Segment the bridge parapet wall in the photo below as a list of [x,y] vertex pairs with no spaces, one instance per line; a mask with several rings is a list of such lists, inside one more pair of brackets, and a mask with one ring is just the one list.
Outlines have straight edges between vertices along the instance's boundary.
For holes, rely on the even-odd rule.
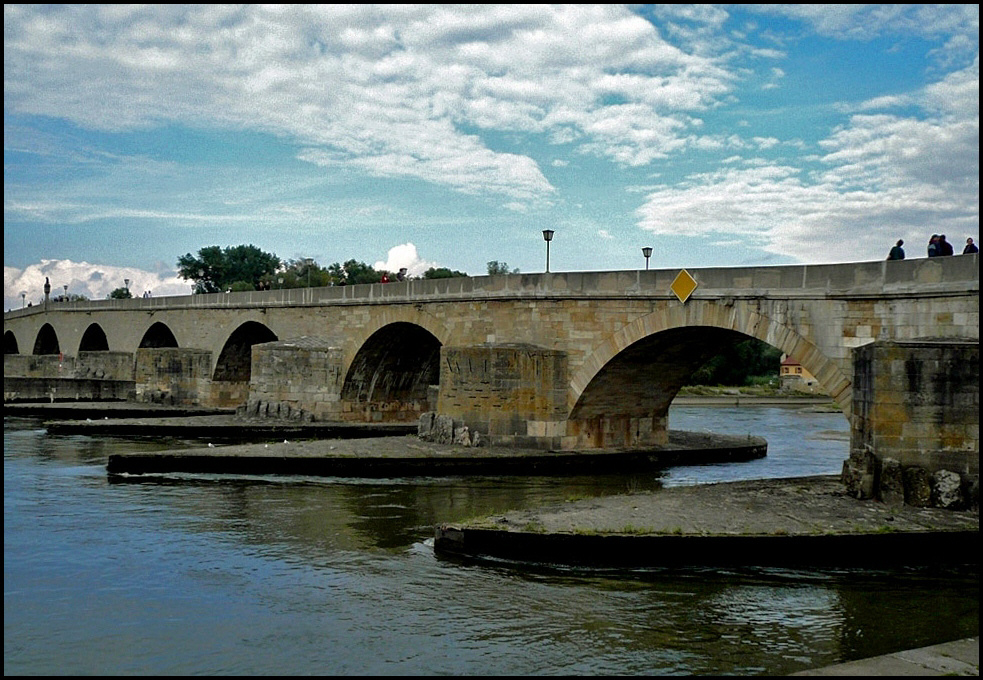
[[[125,311],[154,312],[179,309],[227,308],[233,309],[365,304],[393,304],[460,299],[475,300],[491,298],[607,297],[628,298],[638,296],[671,299],[669,287],[680,270],[676,269],[585,272],[569,272],[407,280],[393,283],[129,299],[62,302],[4,312],[5,321],[62,312]],[[978,254],[951,257],[835,264],[752,267],[697,268],[688,270],[700,284],[694,296],[826,297],[867,297],[877,299],[892,296],[947,294],[954,290],[979,290]]]

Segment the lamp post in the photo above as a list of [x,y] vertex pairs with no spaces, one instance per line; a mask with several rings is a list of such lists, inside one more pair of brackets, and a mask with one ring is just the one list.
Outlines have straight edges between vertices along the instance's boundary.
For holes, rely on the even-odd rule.
[[307,287],[310,288],[310,280],[311,268],[314,262],[313,258],[305,258],[304,261],[307,268]]
[[68,289],[68,284],[63,284],[64,296],[64,301],[68,301],[67,291]]
[[554,234],[554,230],[546,229],[542,233],[547,246],[546,253],[546,273],[550,273],[550,243],[552,239]]
[[25,307],[26,303],[26,291],[22,291],[21,290],[20,295],[22,298],[22,309]]
[[130,279],[126,278],[125,277],[124,282],[127,293],[129,293],[129,291]]
[[643,256],[645,257],[646,263],[645,269],[648,270],[649,268],[649,259],[652,253],[653,249],[652,247],[643,247],[642,250]]

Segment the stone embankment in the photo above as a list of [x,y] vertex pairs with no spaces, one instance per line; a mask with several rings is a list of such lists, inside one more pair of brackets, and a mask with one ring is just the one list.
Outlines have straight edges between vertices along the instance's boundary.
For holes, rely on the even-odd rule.
[[435,551],[445,555],[516,560],[526,562],[613,567],[647,567],[681,565],[773,565],[794,566],[951,563],[978,563],[979,512],[896,506],[851,497],[837,476],[787,479],[761,480],[662,489],[648,493],[597,498],[476,519],[466,523],[440,525],[435,532]]

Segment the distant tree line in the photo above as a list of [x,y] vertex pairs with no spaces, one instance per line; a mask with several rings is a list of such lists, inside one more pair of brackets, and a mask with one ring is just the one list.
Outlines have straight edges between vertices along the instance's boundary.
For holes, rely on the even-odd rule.
[[[334,263],[325,267],[310,258],[283,261],[272,253],[268,253],[253,245],[240,245],[227,247],[211,246],[200,249],[196,255],[188,253],[178,258],[177,264],[179,277],[194,283],[194,293],[283,289],[376,283],[384,280],[395,281],[398,275],[386,270],[379,270],[354,259]],[[420,278],[437,279],[469,276],[465,273],[444,267],[431,267]],[[509,270],[506,262],[490,261],[487,265],[489,274],[503,274],[518,273],[519,269]],[[112,297],[123,297],[123,292],[113,290]]]
[[719,354],[708,361],[690,376],[686,385],[725,386],[748,386],[778,379],[782,351],[756,338],[750,338],[725,349]]

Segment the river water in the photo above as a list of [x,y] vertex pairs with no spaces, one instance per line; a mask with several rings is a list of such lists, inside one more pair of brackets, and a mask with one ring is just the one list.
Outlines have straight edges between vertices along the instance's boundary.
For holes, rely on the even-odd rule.
[[806,668],[978,635],[978,568],[869,570],[689,569],[582,571],[499,563],[463,563],[436,557],[431,547],[435,523],[595,495],[712,481],[838,473],[848,451],[847,423],[841,414],[775,407],[678,407],[670,411],[671,428],[764,436],[770,441],[768,458],[746,463],[678,468],[643,477],[344,480],[337,479],[184,477],[117,481],[108,479],[104,468],[110,453],[188,446],[192,443],[48,435],[37,421],[4,419],[4,674],[369,674],[682,674],[785,674]]

